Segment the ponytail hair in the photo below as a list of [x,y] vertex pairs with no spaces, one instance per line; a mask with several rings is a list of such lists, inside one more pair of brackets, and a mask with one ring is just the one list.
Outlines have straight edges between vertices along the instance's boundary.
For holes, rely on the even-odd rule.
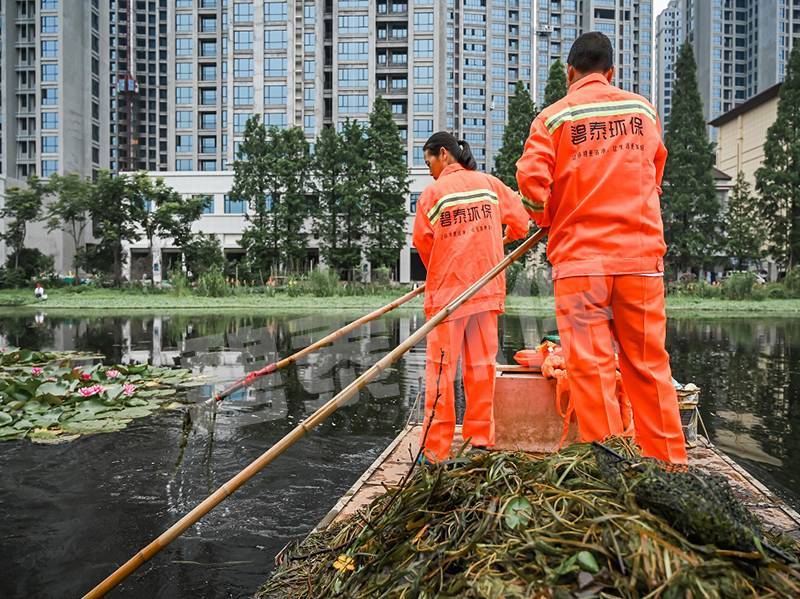
[[428,153],[438,155],[441,149],[444,148],[456,159],[461,166],[468,170],[477,170],[477,163],[471,151],[469,144],[465,140],[458,141],[452,134],[442,131],[434,134],[429,138],[423,147],[423,152],[427,151]]

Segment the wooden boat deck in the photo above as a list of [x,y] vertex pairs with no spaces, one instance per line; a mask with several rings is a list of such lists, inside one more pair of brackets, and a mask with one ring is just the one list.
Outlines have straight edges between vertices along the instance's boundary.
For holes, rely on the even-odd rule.
[[[729,482],[734,492],[754,513],[762,522],[767,530],[779,531],[800,540],[800,514],[787,505],[731,459],[711,444],[700,437],[700,445],[689,450],[689,463],[706,471],[723,475]],[[410,467],[418,451],[421,432],[421,424],[405,428],[343,496],[317,526],[317,530],[324,529],[332,523],[347,518],[385,492],[387,487],[396,486]],[[457,448],[463,444],[458,427],[453,446]]]

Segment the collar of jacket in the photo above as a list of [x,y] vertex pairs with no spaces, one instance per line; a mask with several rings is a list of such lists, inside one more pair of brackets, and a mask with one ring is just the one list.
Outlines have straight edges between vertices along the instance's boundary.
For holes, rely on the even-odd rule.
[[586,76],[571,85],[568,90],[568,93],[571,93],[587,85],[594,83],[601,83],[605,85],[611,85],[603,73],[593,73]]
[[461,170],[465,170],[461,164],[457,162],[446,166],[442,171],[440,175],[440,178],[444,176],[448,175]]

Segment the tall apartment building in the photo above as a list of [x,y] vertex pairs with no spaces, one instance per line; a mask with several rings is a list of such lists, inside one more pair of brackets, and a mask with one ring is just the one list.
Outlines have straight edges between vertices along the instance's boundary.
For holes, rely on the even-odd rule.
[[669,91],[666,81],[674,81],[674,59],[684,38],[692,43],[697,63],[698,81],[706,119],[712,120],[743,102],[784,79],[789,53],[795,40],[800,37],[800,0],[674,0],[660,17],[664,17],[665,27],[657,39],[659,60],[662,55],[671,57],[664,61],[664,71],[659,73],[659,108],[664,119]]
[[22,180],[32,174],[46,177],[51,174],[76,171],[88,175],[108,162],[108,139],[100,133],[109,129],[108,90],[102,83],[108,78],[105,56],[107,52],[107,37],[103,35],[101,24],[108,20],[107,5],[99,0],[84,1],[52,0],[7,0],[0,3],[0,103],[2,110],[0,153],[0,168],[7,176]]
[[580,2],[573,0],[563,0],[551,2],[538,1],[536,32],[536,56],[537,70],[535,91],[537,100],[543,98],[550,64],[559,58],[565,64],[574,38],[587,31],[600,31],[610,38],[615,51],[616,78],[614,83],[624,89],[638,93],[650,100],[653,100],[652,69],[653,21],[652,0],[584,0]]
[[657,89],[656,106],[662,122],[662,126],[666,127],[672,107],[672,93],[674,82],[674,68],[677,57],[684,40],[685,28],[683,23],[684,15],[682,8],[683,0],[670,0],[668,6],[658,15],[656,25],[656,85]]

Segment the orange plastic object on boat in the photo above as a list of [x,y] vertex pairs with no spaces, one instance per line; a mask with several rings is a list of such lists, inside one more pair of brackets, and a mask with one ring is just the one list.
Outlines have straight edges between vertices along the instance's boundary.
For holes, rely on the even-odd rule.
[[513,357],[514,361],[523,366],[533,368],[541,368],[543,362],[545,357],[541,352],[535,349],[524,349],[517,352]]

